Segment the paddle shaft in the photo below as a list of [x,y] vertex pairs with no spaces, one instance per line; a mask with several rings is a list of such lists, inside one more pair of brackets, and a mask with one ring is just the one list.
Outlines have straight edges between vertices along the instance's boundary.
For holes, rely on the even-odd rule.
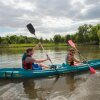
[[88,60],[84,58],[80,53],[79,51],[78,53],[83,60],[84,61],[86,62],[89,68],[90,68],[90,64],[89,66],[88,61],[85,60]]
[[89,64],[88,65],[88,61],[86,61],[87,59],[83,57],[76,47],[75,45],[76,52],[77,51],[80,56],[87,64],[89,68],[91,68]]
[[[38,40],[40,44],[43,51],[45,51],[45,50],[42,44],[37,37],[36,34],[34,34],[36,39]],[[47,57],[48,59],[49,57],[49,60],[53,66],[53,63],[48,54],[45,52],[45,53]]]
[[75,49],[78,53],[81,58],[85,61],[86,61],[86,58],[81,55],[81,54],[75,46]]
[[[36,34],[34,34],[36,38],[39,42],[41,46],[43,51],[45,51],[45,50],[43,46],[37,37]],[[49,61],[50,61],[52,65],[54,65],[48,54],[45,52],[45,53],[47,57],[48,59],[49,57]],[[59,79],[59,73],[57,69],[55,67],[55,71],[58,73],[56,73]]]

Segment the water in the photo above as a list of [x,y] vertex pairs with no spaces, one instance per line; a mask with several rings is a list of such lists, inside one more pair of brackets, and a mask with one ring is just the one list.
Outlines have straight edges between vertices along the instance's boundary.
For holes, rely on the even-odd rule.
[[[96,74],[92,74],[89,72],[81,73],[69,74],[61,76],[60,77],[60,78],[53,77],[53,78],[32,79],[0,79],[0,100],[100,100],[100,72],[98,69]],[[3,67],[21,67],[21,60],[22,54],[25,50],[25,48],[20,49],[16,48],[18,49],[1,49],[0,47],[0,68]],[[81,52],[83,56],[87,57],[89,59],[100,59],[100,47],[98,46],[81,46],[79,47],[78,47]],[[55,48],[46,50],[55,64],[64,62],[65,60],[65,58],[64,58],[67,52],[66,49],[68,48],[65,48],[61,49],[61,47],[59,48]],[[46,58],[45,54],[44,52],[40,50],[36,50],[35,53],[34,58],[40,59],[41,58]],[[46,64],[50,64],[50,62],[48,61],[44,63]]]

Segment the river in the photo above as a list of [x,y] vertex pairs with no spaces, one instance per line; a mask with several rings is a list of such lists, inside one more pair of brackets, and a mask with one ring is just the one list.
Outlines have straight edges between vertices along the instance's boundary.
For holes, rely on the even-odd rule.
[[[50,78],[32,79],[0,79],[0,100],[100,100],[100,72],[99,70],[95,70],[98,72],[96,74],[92,74],[89,72],[90,71],[81,73],[68,74],[58,77],[60,78],[54,77]],[[9,67],[15,68],[16,67],[21,67],[21,59],[22,55],[25,50],[25,48],[0,48],[0,68]],[[54,64],[58,64],[65,62],[65,56],[67,53],[67,49],[66,47],[62,48],[63,47],[59,47],[57,48],[46,48],[46,51],[50,56]],[[95,59],[100,59],[100,46],[79,46],[78,48],[83,56],[90,60]],[[45,54],[43,51],[39,50],[35,50],[34,58],[38,59],[45,58],[46,58]],[[50,62],[48,61],[44,63],[46,64],[50,64]]]

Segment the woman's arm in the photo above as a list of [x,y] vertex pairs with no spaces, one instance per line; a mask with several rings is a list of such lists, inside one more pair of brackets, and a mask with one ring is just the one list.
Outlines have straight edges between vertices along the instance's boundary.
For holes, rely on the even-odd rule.
[[32,62],[32,63],[36,62],[34,63],[39,63],[49,60],[47,59],[42,59],[38,60],[30,57],[28,57],[25,59],[26,63]]
[[39,59],[41,60],[34,59],[34,62],[39,63],[47,61],[49,59]]

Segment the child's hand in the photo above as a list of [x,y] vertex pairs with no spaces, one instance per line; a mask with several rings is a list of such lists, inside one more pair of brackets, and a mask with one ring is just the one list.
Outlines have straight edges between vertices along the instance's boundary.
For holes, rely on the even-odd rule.
[[87,62],[84,60],[80,62],[85,63]]

